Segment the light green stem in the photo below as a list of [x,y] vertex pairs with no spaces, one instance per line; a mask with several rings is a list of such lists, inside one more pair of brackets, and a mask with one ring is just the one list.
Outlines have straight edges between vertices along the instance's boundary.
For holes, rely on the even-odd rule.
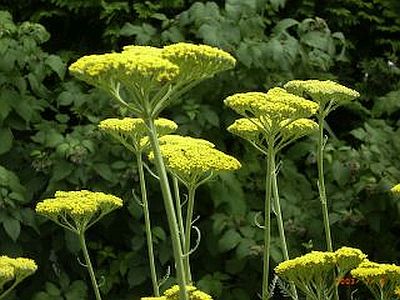
[[22,280],[16,280],[9,288],[0,295],[0,300],[4,299],[21,281]]
[[[321,113],[318,118],[319,124],[319,133],[317,153],[318,178],[318,187],[322,210],[322,211],[327,249],[328,251],[333,252],[333,246],[331,234],[329,215],[325,184],[324,175],[324,150],[326,142],[324,135],[324,118]],[[339,300],[339,296],[338,289],[337,285],[335,285],[334,296],[335,300]],[[334,276],[336,280],[336,273],[334,270]]]
[[157,169],[167,217],[170,231],[175,263],[179,288],[179,300],[188,300],[188,294],[186,290],[186,284],[184,260],[179,232],[179,228],[175,211],[172,197],[165,166],[161,153],[153,118],[147,118],[145,121],[149,129],[149,135],[150,141],[154,155],[154,161]]
[[184,248],[186,256],[185,257],[185,264],[187,275],[186,273],[187,277],[186,279],[188,283],[192,283],[192,279],[190,267],[190,257],[189,253],[191,249],[191,233],[193,216],[194,208],[195,192],[195,188],[188,188],[188,196],[187,211],[186,215],[185,234],[185,246]]
[[174,190],[175,202],[177,216],[180,233],[181,240],[183,249],[185,246],[185,234],[183,218],[182,213],[182,207],[179,188],[179,183],[177,177],[173,176],[172,177]]
[[155,264],[155,262],[151,226],[150,216],[148,203],[146,186],[143,163],[142,159],[142,155],[140,152],[136,152],[136,156],[138,168],[140,185],[141,189],[141,199],[143,210],[145,223],[145,227],[147,243],[148,253],[153,290],[154,296],[159,297],[160,294]]
[[96,300],[101,300],[101,297],[98,285],[96,279],[93,267],[90,258],[85,241],[84,230],[81,230],[78,234],[80,243],[83,253],[87,270],[88,270],[92,284],[93,289],[95,294]]
[[269,290],[268,292],[269,284],[269,270],[270,248],[270,227],[271,219],[270,219],[272,191],[272,176],[274,164],[275,156],[274,145],[273,141],[269,140],[267,152],[266,181],[265,187],[266,187],[265,195],[264,222],[264,244],[263,267],[263,271],[262,294],[262,300],[269,300]]
[[[273,183],[272,188],[273,186],[273,198],[275,210],[275,212],[277,219],[278,230],[279,234],[280,240],[283,256],[285,261],[290,259],[289,258],[289,254],[285,235],[283,217],[281,209],[279,193],[277,178],[277,173],[275,164],[275,160],[274,158],[272,169]],[[298,299],[298,296],[296,288],[292,281],[291,283],[290,281],[290,287],[292,291],[293,295],[293,299]]]

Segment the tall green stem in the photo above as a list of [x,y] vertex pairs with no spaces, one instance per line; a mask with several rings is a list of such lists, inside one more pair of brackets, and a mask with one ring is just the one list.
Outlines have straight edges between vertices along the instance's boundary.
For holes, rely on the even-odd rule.
[[98,285],[96,279],[93,267],[90,258],[85,241],[84,230],[81,230],[78,234],[80,243],[83,253],[87,270],[88,270],[93,288],[95,294],[96,300],[101,300],[101,297]]
[[0,295],[0,299],[2,300],[3,298],[4,300],[6,296],[10,294],[9,293],[22,281],[18,281],[16,280],[9,288]]
[[[319,133],[317,155],[318,177],[318,187],[322,210],[324,226],[327,248],[328,251],[333,252],[333,246],[331,234],[329,215],[325,184],[324,175],[324,150],[326,142],[324,135],[324,118],[321,112],[318,118],[319,124]],[[339,296],[338,289],[337,285],[335,285],[334,296],[335,296],[335,300],[339,300]],[[336,280],[336,273],[334,270],[334,276]]]
[[270,226],[271,220],[270,216],[271,208],[272,180],[274,169],[275,154],[274,145],[273,141],[269,140],[267,152],[266,181],[265,188],[266,186],[265,196],[264,219],[264,244],[263,267],[263,272],[262,295],[262,300],[269,300],[269,290],[268,292],[269,284],[269,270],[270,248]]
[[136,157],[138,168],[139,174],[139,178],[141,190],[141,199],[143,210],[144,215],[146,236],[150,268],[152,282],[154,295],[157,297],[161,295],[160,294],[157,276],[155,264],[154,252],[150,216],[148,203],[146,186],[142,156],[141,152],[136,152]]
[[333,251],[333,247],[332,242],[330,225],[327,200],[324,176],[324,160],[323,162],[325,144],[324,131],[324,118],[319,116],[319,134],[317,154],[318,178],[318,187],[322,209],[323,218],[325,233],[327,248],[328,251]]
[[182,212],[182,207],[179,188],[179,183],[177,177],[173,176],[172,177],[174,190],[174,194],[176,210],[177,215],[180,234],[183,249],[185,246],[185,235],[183,219]]
[[[289,258],[289,254],[285,235],[283,217],[281,209],[279,193],[277,178],[277,173],[275,163],[275,158],[273,161],[272,171],[273,181],[272,189],[273,187],[273,198],[275,210],[275,214],[277,218],[278,231],[279,233],[280,240],[283,256],[285,261],[290,259]],[[298,296],[297,291],[295,286],[291,281],[290,285],[293,295],[293,299],[298,299]]]
[[157,169],[167,217],[170,231],[173,250],[179,288],[179,300],[188,300],[188,295],[186,289],[186,280],[185,275],[184,260],[179,232],[179,228],[175,211],[172,197],[165,166],[161,153],[153,118],[147,118],[145,121],[149,129],[149,135],[150,141],[154,155],[154,161]]
[[185,257],[185,265],[187,274],[187,278],[186,279],[188,283],[192,283],[192,279],[190,267],[190,257],[189,253],[191,249],[191,232],[193,216],[194,209],[195,189],[196,188],[188,188],[188,203],[186,216],[185,233],[185,246],[184,248],[186,256]]

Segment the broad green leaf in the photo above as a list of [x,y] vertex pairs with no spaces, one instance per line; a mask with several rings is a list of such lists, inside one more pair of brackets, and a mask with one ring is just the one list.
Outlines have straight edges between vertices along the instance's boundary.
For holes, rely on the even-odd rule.
[[0,128],[0,154],[3,154],[7,152],[12,148],[13,140],[13,135],[10,129],[8,128]]
[[64,77],[66,70],[66,66],[65,64],[59,56],[54,55],[50,55],[46,58],[45,63],[45,64],[49,66],[53,71],[57,73],[58,77],[62,80]]
[[291,27],[292,27],[299,24],[299,22],[294,19],[290,18],[286,18],[276,24],[272,31],[273,31],[273,33],[278,35],[282,33]]
[[240,242],[242,239],[241,235],[235,230],[233,229],[229,229],[229,230],[225,232],[219,241],[218,244],[219,249],[221,253],[223,253],[231,250],[237,246]]
[[20,234],[21,228],[20,222],[13,218],[9,217],[3,220],[3,226],[8,236],[15,242],[18,238]]

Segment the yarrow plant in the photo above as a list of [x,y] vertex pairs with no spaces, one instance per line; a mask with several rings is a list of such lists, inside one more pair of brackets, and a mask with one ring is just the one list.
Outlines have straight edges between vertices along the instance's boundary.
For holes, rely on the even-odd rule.
[[126,46],[122,52],[84,56],[70,66],[70,72],[78,78],[106,91],[119,103],[126,108],[136,117],[141,118],[146,126],[147,133],[153,154],[164,202],[172,243],[180,296],[180,300],[188,300],[188,295],[186,291],[188,270],[185,262],[185,255],[183,248],[182,238],[177,220],[177,214],[160,148],[155,120],[165,107],[201,81],[223,71],[233,68],[236,61],[230,54],[224,51],[210,46],[185,43],[178,43],[161,48],[138,46]]
[[0,299],[4,299],[18,284],[31,275],[36,272],[37,266],[35,262],[31,259],[19,257],[17,258],[11,258],[7,256],[0,256]]
[[92,284],[96,298],[96,300],[101,300],[101,296],[86,244],[85,235],[86,230],[92,226],[104,216],[116,209],[122,207],[123,201],[119,198],[113,195],[105,194],[101,192],[93,192],[85,190],[79,191],[59,191],[55,193],[55,197],[43,200],[37,204],[36,209],[37,213],[46,217],[62,227],[74,233],[78,236],[84,257],[86,265]]

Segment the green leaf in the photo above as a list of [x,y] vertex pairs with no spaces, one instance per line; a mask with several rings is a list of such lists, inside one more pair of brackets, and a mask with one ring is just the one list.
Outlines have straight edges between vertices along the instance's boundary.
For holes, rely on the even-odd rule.
[[93,165],[94,170],[103,178],[111,182],[114,182],[116,178],[115,177],[109,165],[105,163],[98,163]]
[[292,27],[299,24],[299,22],[294,19],[290,18],[286,18],[276,24],[272,31],[276,34],[278,35],[285,31],[291,27]]
[[55,55],[50,55],[46,58],[45,63],[45,64],[49,66],[54,72],[56,72],[60,79],[63,80],[66,70],[66,66],[60,57]]
[[0,128],[0,155],[9,151],[12,147],[13,139],[13,135],[10,129],[8,128]]
[[237,246],[240,242],[242,239],[241,235],[235,230],[233,229],[228,229],[230,230],[226,231],[219,241],[218,246],[221,252],[223,253],[231,250]]
[[6,232],[11,239],[12,239],[15,243],[18,238],[20,234],[21,229],[20,222],[14,218],[8,217],[3,220],[3,226]]
[[147,278],[148,270],[148,268],[143,266],[144,267],[139,267],[131,268],[129,272],[128,273],[128,277],[127,277],[130,288],[131,287],[137,286],[145,282]]
[[54,165],[52,175],[52,180],[55,181],[59,181],[69,176],[72,172],[74,168],[72,164],[68,162],[64,161],[58,161],[58,163]]

